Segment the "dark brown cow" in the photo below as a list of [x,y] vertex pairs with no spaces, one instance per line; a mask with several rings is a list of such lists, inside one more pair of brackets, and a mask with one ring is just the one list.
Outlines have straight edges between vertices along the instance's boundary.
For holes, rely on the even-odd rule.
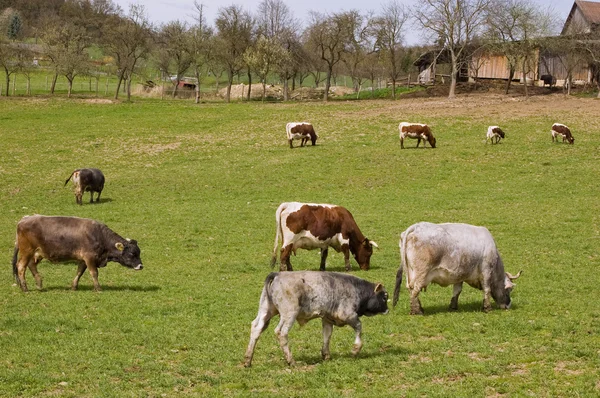
[[271,266],[273,267],[277,260],[277,250],[280,238],[282,241],[280,264],[280,271],[292,270],[290,259],[291,252],[296,253],[296,249],[301,248],[312,250],[317,248],[321,249],[321,259],[320,270],[325,270],[326,260],[328,253],[328,248],[331,247],[338,252],[344,252],[345,266],[347,271],[351,269],[349,256],[351,252],[362,270],[368,270],[370,266],[370,259],[374,247],[378,247],[376,243],[371,241],[362,234],[351,213],[343,207],[325,204],[311,204],[295,202],[285,202],[280,205],[276,212],[276,234]]
[[316,145],[317,136],[312,124],[304,122],[291,122],[286,124],[286,131],[289,144],[291,149],[293,146],[292,142],[295,138],[301,140],[301,146],[303,146],[307,143],[309,139],[312,141],[312,146]]
[[488,140],[490,140],[492,144],[496,144],[499,143],[500,139],[504,139],[505,137],[505,133],[501,130],[499,126],[489,126],[486,135],[486,145]]
[[403,143],[405,138],[418,139],[417,146],[418,147],[422,139],[425,147],[425,142],[429,142],[432,148],[436,148],[436,140],[431,131],[428,125],[424,124],[417,123],[401,122],[399,125],[399,134],[400,138],[401,148],[404,149]]
[[99,169],[91,168],[85,168],[81,169],[76,169],[65,182],[65,186],[72,177],[75,189],[76,203],[82,205],[82,196],[84,192],[89,191],[90,193],[90,203],[93,203],[94,192],[98,192],[96,202],[99,202],[101,193],[104,187],[105,179],[104,175]]
[[574,138],[570,130],[566,125],[558,123],[554,123],[556,124],[553,124],[551,132],[552,136],[552,139],[553,143],[554,141],[558,142],[558,137],[561,136],[562,138],[562,142],[563,142],[567,141],[570,145],[574,143]]
[[101,290],[98,280],[98,268],[105,267],[110,260],[135,270],[141,270],[143,266],[140,257],[140,250],[136,241],[123,238],[98,221],[84,218],[34,215],[23,217],[17,225],[16,241],[12,263],[14,275],[17,283],[25,293],[28,289],[26,284],[25,275],[26,268],[30,269],[35,279],[38,289],[42,289],[42,279],[37,270],[37,265],[44,257],[52,262],[76,261],[78,265],[78,270],[75,278],[72,283],[72,289],[76,290],[81,276],[87,268],[93,280],[95,291]]

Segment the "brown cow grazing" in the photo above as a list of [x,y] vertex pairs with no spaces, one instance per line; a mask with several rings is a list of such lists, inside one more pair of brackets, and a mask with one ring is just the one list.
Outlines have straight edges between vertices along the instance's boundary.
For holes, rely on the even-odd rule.
[[486,138],[486,145],[488,140],[490,140],[492,144],[496,144],[499,143],[500,139],[504,139],[505,137],[505,133],[497,126],[489,126],[487,131]]
[[323,343],[321,354],[324,361],[330,359],[329,344],[334,325],[339,327],[350,325],[355,331],[355,338],[352,354],[358,356],[363,344],[361,338],[362,327],[360,317],[388,313],[388,295],[382,285],[369,282],[351,275],[331,272],[301,271],[297,272],[271,273],[266,278],[260,299],[258,313],[252,323],[250,340],[245,355],[245,367],[251,367],[255,346],[262,332],[267,328],[272,317],[279,314],[280,320],[275,331],[287,362],[291,366],[294,362],[288,343],[288,334],[295,321],[302,326],[312,319],[322,318]]
[[33,215],[23,217],[17,225],[16,241],[12,263],[14,275],[17,283],[24,292],[28,291],[25,278],[26,267],[30,269],[35,279],[38,289],[42,289],[42,279],[37,270],[37,264],[44,258],[54,263],[59,262],[76,261],[78,265],[78,271],[72,283],[72,289],[76,290],[81,276],[87,268],[93,280],[95,291],[101,290],[98,280],[98,268],[105,267],[109,261],[117,262],[129,268],[140,271],[143,267],[140,257],[140,250],[135,240],[124,239],[100,222],[86,218]]
[[428,125],[424,124],[417,123],[401,122],[399,126],[401,148],[404,149],[403,143],[405,138],[418,139],[417,146],[418,147],[422,139],[425,147],[425,142],[429,142],[432,148],[436,148],[436,140],[431,131]]
[[562,138],[562,142],[563,142],[567,141],[570,145],[574,143],[574,138],[572,135],[570,130],[566,125],[558,123],[554,123],[552,127],[551,133],[552,137],[552,142],[556,141],[555,140],[558,142],[558,137],[561,136]]
[[309,139],[312,141],[312,146],[316,145],[317,136],[313,126],[311,123],[301,122],[291,122],[286,124],[286,131],[289,144],[290,148],[294,148],[292,142],[294,139],[301,140],[301,146],[303,146],[307,143]]
[[99,202],[101,193],[104,187],[105,179],[104,175],[99,169],[91,168],[85,168],[81,169],[76,169],[65,182],[65,186],[72,177],[75,189],[76,203],[82,205],[82,197],[84,192],[89,191],[90,193],[90,203],[93,203],[94,192],[98,192],[96,202]]
[[329,247],[333,248],[338,252],[344,252],[345,267],[348,272],[351,268],[349,254],[353,254],[361,269],[368,270],[370,266],[370,259],[374,247],[378,247],[375,242],[371,241],[362,234],[351,213],[344,207],[326,204],[311,204],[295,202],[283,202],[276,211],[276,234],[271,264],[272,268],[277,260],[277,250],[280,238],[282,241],[280,264],[280,271],[292,270],[290,259],[291,252],[296,253],[296,249],[301,248],[312,250],[317,248],[321,249],[321,259],[320,270],[324,272]]

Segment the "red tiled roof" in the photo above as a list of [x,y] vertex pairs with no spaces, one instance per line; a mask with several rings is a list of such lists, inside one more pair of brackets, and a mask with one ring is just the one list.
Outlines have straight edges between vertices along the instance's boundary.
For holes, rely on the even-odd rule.
[[587,21],[591,24],[600,24],[600,2],[590,1],[584,1],[576,0],[575,2],[581,11]]

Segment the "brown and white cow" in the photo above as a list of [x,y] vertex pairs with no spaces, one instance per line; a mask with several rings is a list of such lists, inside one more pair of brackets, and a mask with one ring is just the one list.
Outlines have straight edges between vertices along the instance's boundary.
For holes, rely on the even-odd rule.
[[463,282],[484,292],[483,311],[491,310],[490,298],[491,296],[502,309],[510,309],[511,301],[510,294],[514,286],[512,281],[520,276],[521,272],[514,276],[505,271],[503,263],[491,233],[484,227],[455,223],[436,224],[424,222],[411,225],[402,233],[400,241],[401,263],[397,273],[393,302],[394,307],[398,300],[403,271],[406,272],[406,284],[410,292],[411,314],[422,314],[423,310],[418,296],[431,282],[443,286],[454,285],[450,308],[455,311],[458,307],[458,298],[462,290]]
[[558,142],[558,136],[562,137],[562,142],[566,141],[570,144],[574,144],[574,138],[570,130],[566,125],[558,123],[554,123],[551,130],[552,140]]
[[422,139],[425,147],[425,142],[429,142],[432,148],[436,148],[436,140],[431,131],[430,127],[426,124],[403,122],[399,123],[399,134],[400,138],[401,148],[404,149],[403,143],[405,138],[418,139],[417,146],[418,147]]
[[99,169],[93,168],[83,168],[74,170],[67,180],[65,182],[65,187],[72,177],[75,189],[76,203],[82,205],[82,197],[84,192],[89,191],[90,193],[90,203],[93,203],[94,192],[98,192],[96,202],[100,202],[100,196],[104,187],[105,179],[104,175]]
[[303,146],[307,143],[310,138],[313,146],[315,145],[318,137],[316,133],[312,124],[305,122],[291,122],[286,124],[286,131],[289,144],[290,148],[294,148],[292,142],[294,139],[301,140],[301,146]]
[[17,225],[16,240],[12,262],[14,275],[17,283],[24,292],[28,291],[25,278],[26,269],[29,268],[35,278],[38,289],[42,289],[42,279],[37,270],[37,264],[44,258],[54,263],[72,261],[78,262],[78,271],[72,283],[72,289],[76,290],[81,276],[87,268],[93,280],[95,291],[101,290],[98,280],[98,268],[105,267],[109,261],[117,262],[124,266],[140,271],[143,267],[140,257],[140,250],[135,240],[124,239],[110,229],[104,224],[94,220],[75,217],[33,215],[23,217]]
[[496,144],[499,143],[500,139],[504,139],[505,137],[505,133],[501,130],[499,126],[489,126],[487,131],[486,138],[486,145],[488,140],[490,140],[492,144]]
[[368,270],[370,266],[370,259],[374,247],[378,247],[376,243],[370,240],[362,234],[351,213],[343,207],[329,204],[316,204],[293,202],[283,202],[276,211],[276,234],[271,264],[272,268],[277,260],[277,249],[281,238],[282,242],[280,260],[280,271],[291,270],[290,255],[300,248],[311,250],[316,248],[321,249],[321,259],[320,270],[324,272],[329,246],[338,252],[343,252],[345,260],[345,268],[348,272],[351,268],[349,256],[351,252],[362,270]]
[[323,360],[330,359],[329,344],[334,325],[339,327],[350,325],[355,331],[355,338],[352,354],[357,356],[363,345],[361,338],[362,327],[360,317],[388,313],[388,294],[380,283],[372,283],[352,275],[330,272],[300,271],[294,272],[271,273],[266,278],[260,299],[258,313],[252,323],[250,340],[245,355],[245,367],[251,366],[255,347],[262,332],[267,328],[272,317],[279,314],[280,320],[275,331],[284,354],[289,365],[293,365],[294,361],[288,345],[288,334],[295,321],[302,326],[312,319],[322,318],[323,345],[321,352]]

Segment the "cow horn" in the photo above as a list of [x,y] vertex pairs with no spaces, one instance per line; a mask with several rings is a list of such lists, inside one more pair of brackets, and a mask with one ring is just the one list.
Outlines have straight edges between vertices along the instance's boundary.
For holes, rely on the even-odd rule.
[[115,246],[119,251],[123,251],[124,250],[124,246],[121,242],[117,242],[116,241]]
[[375,287],[374,292],[377,293],[383,290],[383,285],[381,283],[377,283]]
[[506,275],[511,281],[516,279],[519,278],[522,272],[522,270],[520,270],[517,275],[514,276],[508,272],[505,272]]
[[377,243],[371,240],[372,241],[369,241],[372,246],[379,249],[379,247]]

